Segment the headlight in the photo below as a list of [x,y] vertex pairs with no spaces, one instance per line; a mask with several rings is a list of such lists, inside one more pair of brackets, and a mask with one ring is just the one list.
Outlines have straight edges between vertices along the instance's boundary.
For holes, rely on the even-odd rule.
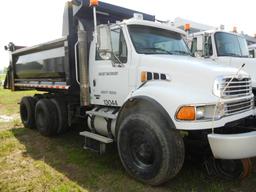
[[[215,109],[215,105],[207,105],[189,106],[184,106],[180,107],[176,114],[176,118],[177,120],[186,121],[211,121],[212,119],[217,120],[223,117],[225,113],[224,112],[224,104],[218,104],[216,108],[216,112]],[[214,115],[214,110],[215,112],[215,114]]]

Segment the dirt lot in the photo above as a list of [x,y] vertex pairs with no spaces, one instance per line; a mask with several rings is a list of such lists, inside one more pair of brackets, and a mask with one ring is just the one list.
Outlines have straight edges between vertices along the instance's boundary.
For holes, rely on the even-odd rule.
[[[122,167],[114,146],[107,155],[100,156],[92,152],[83,150],[83,138],[78,135],[79,130],[75,128],[67,134],[54,138],[47,138],[43,137],[35,130],[31,130],[23,128],[20,122],[18,114],[18,102],[23,95],[33,95],[34,91],[12,93],[6,90],[0,89],[0,117],[5,116],[5,121],[0,119],[0,191],[7,192],[40,191],[54,191],[58,192],[81,191],[95,191],[99,192],[116,191],[143,191],[147,192],[154,191],[158,192],[181,191],[230,191],[235,192],[250,191],[256,191],[256,173],[255,166],[251,176],[242,181],[225,181],[215,178],[209,178],[205,172],[201,168],[201,164],[196,162],[186,161],[182,170],[178,176],[166,184],[159,187],[150,187],[142,184],[130,178]],[[11,119],[6,120],[7,116]]]

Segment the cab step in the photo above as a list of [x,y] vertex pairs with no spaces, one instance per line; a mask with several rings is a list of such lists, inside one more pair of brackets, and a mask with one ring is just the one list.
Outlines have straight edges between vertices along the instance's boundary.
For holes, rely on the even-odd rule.
[[99,153],[101,155],[105,153],[106,151],[106,145],[109,144],[113,143],[113,139],[96,134],[91,132],[85,131],[84,132],[80,132],[80,135],[85,137],[85,140],[84,149],[88,149],[95,152]]

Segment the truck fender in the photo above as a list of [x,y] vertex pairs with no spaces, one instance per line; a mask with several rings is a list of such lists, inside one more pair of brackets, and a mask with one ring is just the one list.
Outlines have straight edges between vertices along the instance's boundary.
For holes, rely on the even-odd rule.
[[160,104],[155,100],[154,99],[147,96],[137,96],[127,99],[126,101],[121,108],[117,118],[115,133],[116,137],[118,135],[118,131],[121,123],[124,118],[130,113],[131,109],[142,110],[140,111],[149,110],[156,110],[157,112],[162,114],[167,121],[171,126],[169,127],[175,127],[175,125],[167,112],[163,107],[161,104]]

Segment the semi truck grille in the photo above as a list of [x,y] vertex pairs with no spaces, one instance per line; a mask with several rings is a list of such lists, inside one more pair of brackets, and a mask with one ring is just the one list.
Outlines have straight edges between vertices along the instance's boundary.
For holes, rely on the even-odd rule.
[[228,83],[230,84],[228,86],[222,94],[222,97],[226,98],[230,98],[237,97],[247,96],[251,94],[252,94],[251,78],[247,77],[245,78],[240,79],[236,78],[232,79],[232,81],[229,83],[230,79],[231,81],[231,78],[227,78],[223,79],[220,87],[222,91],[223,91],[225,87],[226,87]]
[[231,103],[226,103],[225,106],[225,115],[233,115],[237,113],[239,113],[252,109],[254,104],[254,100],[252,99],[248,99],[246,100],[238,101]]

